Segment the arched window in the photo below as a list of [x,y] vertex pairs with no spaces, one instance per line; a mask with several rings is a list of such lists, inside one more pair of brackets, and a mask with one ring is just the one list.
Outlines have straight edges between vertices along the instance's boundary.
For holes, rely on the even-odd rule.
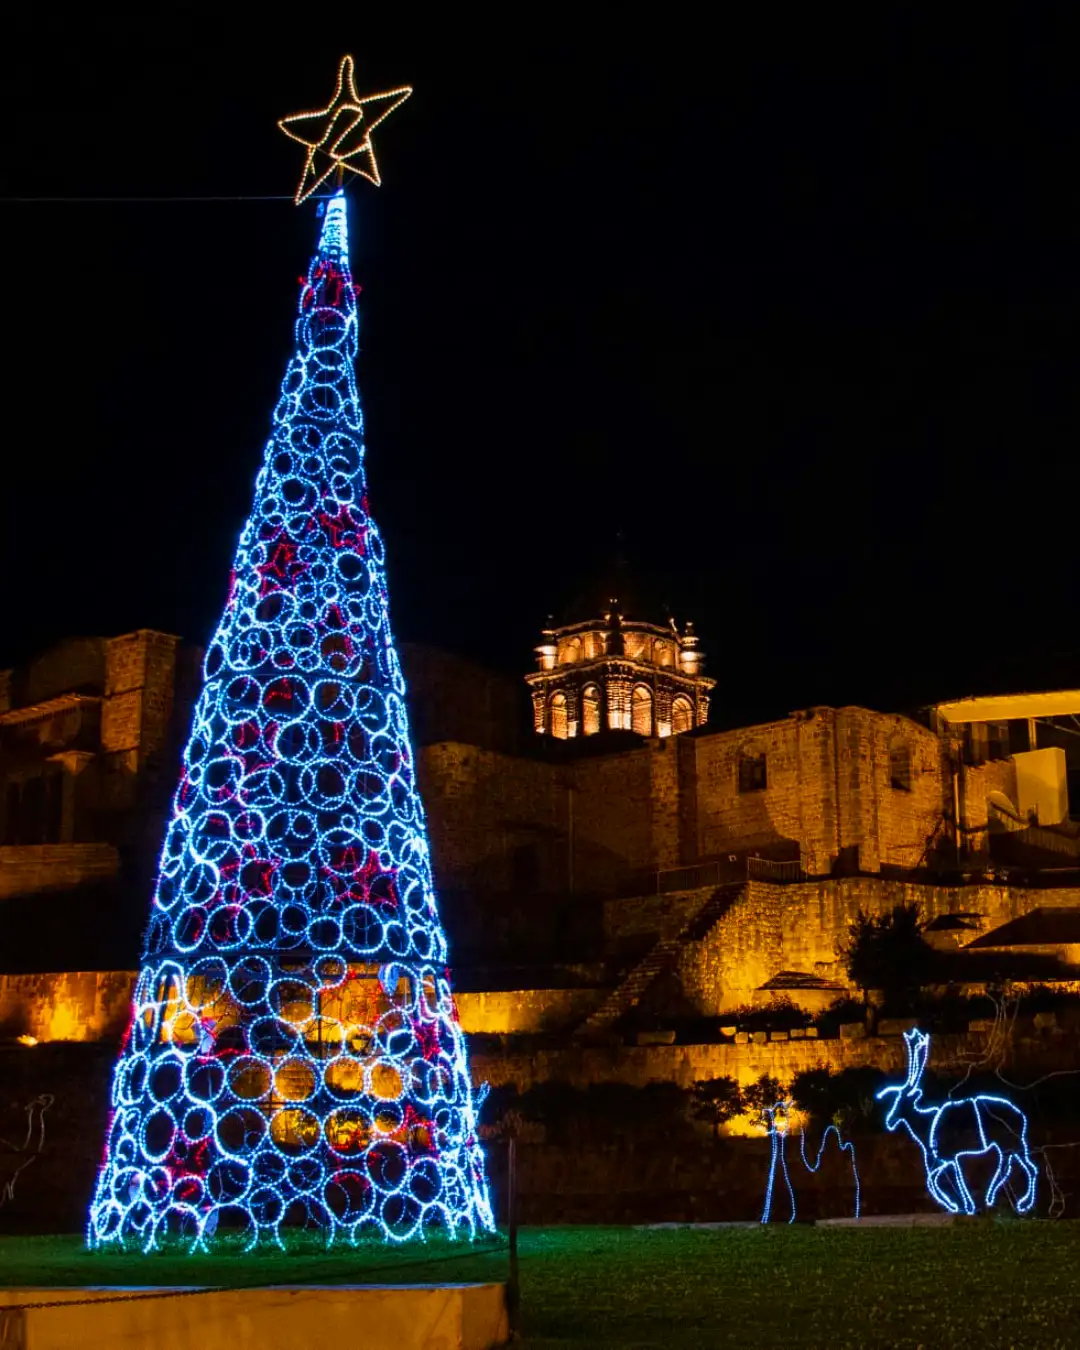
[[911,792],[912,782],[911,757],[910,747],[906,741],[900,740],[892,740],[889,747],[889,764],[890,786],[895,789]]
[[653,703],[652,692],[645,686],[639,685],[634,687],[632,694],[632,729],[637,733],[648,736],[652,735],[652,723]]
[[599,688],[595,685],[586,685],[582,692],[582,703],[583,735],[597,734],[601,728],[601,697]]
[[678,696],[673,699],[672,706],[672,728],[673,734],[679,734],[691,730],[694,724],[693,719],[693,706],[690,700],[684,696]]
[[568,735],[568,716],[566,696],[562,693],[556,693],[551,696],[549,707],[549,719],[550,733],[557,738],[566,739]]

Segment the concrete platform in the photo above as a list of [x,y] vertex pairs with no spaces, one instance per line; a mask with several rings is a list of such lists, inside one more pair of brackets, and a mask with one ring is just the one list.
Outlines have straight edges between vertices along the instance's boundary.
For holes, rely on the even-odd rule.
[[942,1227],[954,1225],[957,1216],[941,1211],[940,1213],[923,1213],[865,1216],[858,1219],[852,1218],[841,1218],[823,1219],[815,1221],[815,1227],[853,1227],[857,1228],[886,1227]]
[[505,1344],[509,1334],[504,1284],[279,1286],[223,1291],[195,1287],[131,1288],[0,1289],[0,1350],[144,1350],[148,1345],[180,1350],[344,1350],[362,1346],[408,1350],[485,1350]]

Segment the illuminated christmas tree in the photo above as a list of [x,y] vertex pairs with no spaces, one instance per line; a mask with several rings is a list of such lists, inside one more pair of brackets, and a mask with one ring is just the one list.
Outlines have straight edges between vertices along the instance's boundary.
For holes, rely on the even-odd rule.
[[[241,1229],[252,1241],[279,1240],[282,1227],[298,1223],[323,1229],[329,1240],[379,1234],[399,1240],[438,1227],[466,1237],[493,1226],[462,1032],[454,1006],[409,733],[403,680],[389,624],[382,540],[369,513],[363,465],[362,418],[352,367],[357,345],[356,291],[349,268],[346,201],[340,190],[326,202],[319,244],[300,292],[294,354],[287,368],[250,514],[237,549],[227,605],[211,644],[162,855],[130,1027],[115,1073],[105,1153],[89,1215],[88,1242],[153,1247],[168,1232],[205,1244],[216,1233]],[[369,128],[357,142],[354,122],[351,153],[373,156]]]

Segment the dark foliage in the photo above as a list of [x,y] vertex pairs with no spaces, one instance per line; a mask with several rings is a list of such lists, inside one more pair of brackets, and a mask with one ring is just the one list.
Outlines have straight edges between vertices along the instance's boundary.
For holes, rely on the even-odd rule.
[[845,1131],[856,1132],[878,1128],[881,1123],[876,1094],[887,1080],[885,1073],[873,1068],[850,1068],[836,1074],[824,1066],[799,1072],[793,1080],[789,1093],[796,1107],[808,1114],[815,1125],[823,1127],[833,1124]]
[[718,1139],[720,1126],[741,1113],[744,1108],[743,1094],[736,1080],[730,1076],[724,1075],[695,1083],[692,1090],[692,1113],[695,1119],[706,1121],[712,1125],[714,1139]]
[[744,1110],[756,1114],[760,1119],[766,1110],[774,1106],[785,1097],[784,1089],[778,1079],[767,1073],[763,1073],[756,1081],[742,1090]]
[[816,1016],[814,1023],[822,1034],[834,1036],[838,1034],[838,1030],[841,1025],[864,1022],[867,1014],[866,1006],[863,1002],[845,996],[836,1000],[825,1010]]
[[618,1138],[669,1138],[687,1130],[687,1092],[671,1082],[652,1082],[641,1088],[618,1082],[592,1084],[581,1090],[562,1080],[550,1080],[533,1086],[517,1100],[516,1107],[523,1119],[544,1125],[550,1139],[567,1141],[585,1138],[596,1141]]
[[868,915],[861,910],[848,929],[848,942],[841,952],[848,975],[864,993],[872,989],[882,990],[890,1007],[898,1011],[908,1010],[919,988],[933,981],[935,970],[935,954],[923,939],[918,905],[896,905],[891,911],[880,916]]
[[812,1015],[795,1005],[789,996],[781,995],[765,1005],[741,1005],[725,1016],[724,1021],[748,1032],[762,1030],[787,1030],[809,1026],[813,1023]]

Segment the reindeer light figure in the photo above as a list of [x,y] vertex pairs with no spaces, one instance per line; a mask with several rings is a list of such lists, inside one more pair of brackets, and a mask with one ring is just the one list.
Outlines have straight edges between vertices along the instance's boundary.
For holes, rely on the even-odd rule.
[[[949,1099],[937,1105],[923,1105],[920,1083],[928,1060],[930,1035],[914,1029],[904,1034],[908,1060],[907,1079],[903,1084],[886,1087],[877,1093],[877,1100],[892,1098],[885,1124],[891,1132],[902,1126],[922,1150],[928,1190],[935,1201],[951,1213],[975,1214],[977,1207],[966,1181],[962,1165],[964,1159],[996,1154],[996,1169],[985,1193],[985,1208],[992,1208],[1015,1165],[1026,1182],[1026,1191],[1014,1204],[1018,1213],[1028,1212],[1034,1204],[1038,1171],[1029,1154],[1027,1139],[1027,1118],[1022,1110],[1006,1098],[982,1094],[967,1098]],[[944,1135],[957,1131],[978,1140],[979,1147],[950,1151]],[[941,1184],[950,1175],[959,1203]]]

